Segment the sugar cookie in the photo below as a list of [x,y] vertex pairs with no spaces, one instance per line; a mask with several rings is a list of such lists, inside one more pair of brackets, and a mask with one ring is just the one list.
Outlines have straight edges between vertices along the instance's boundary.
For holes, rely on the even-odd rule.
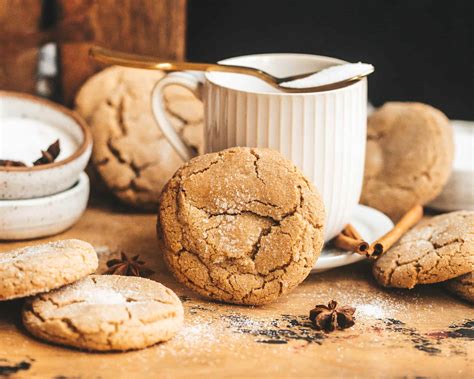
[[164,256],[170,269],[179,281],[202,295],[217,300],[240,304],[261,304],[270,302],[294,288],[306,278],[320,253],[323,243],[324,208],[318,193],[313,186],[293,164],[277,152],[269,149],[232,148],[219,152],[196,157],[186,164],[177,172],[164,189],[160,204],[158,230]]

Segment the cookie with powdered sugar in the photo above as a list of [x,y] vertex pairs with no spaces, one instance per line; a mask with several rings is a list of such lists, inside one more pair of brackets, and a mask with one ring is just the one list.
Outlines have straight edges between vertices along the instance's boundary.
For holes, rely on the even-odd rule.
[[92,275],[73,284],[28,300],[23,308],[23,322],[27,330],[40,339],[59,344],[92,351],[124,351],[144,348],[170,339],[178,332],[182,325],[184,312],[181,302],[175,293],[160,283],[144,278],[113,275]]
[[377,281],[383,286],[401,288],[412,288],[418,284],[428,284],[442,282],[462,275],[471,272],[474,264],[474,211],[460,211],[437,216],[423,222],[404,235],[397,244],[375,261],[373,268],[373,273]]
[[25,297],[52,290],[74,282],[94,272],[98,266],[98,260],[97,255],[92,245],[84,241],[73,239],[69,239],[15,249],[0,254],[0,300],[7,300]]
[[165,259],[170,269],[178,280],[203,296],[225,302],[257,305],[271,302],[294,288],[307,277],[320,253],[323,245],[324,207],[318,192],[295,165],[276,151],[268,149],[246,148],[231,148],[220,152],[203,155],[193,159],[180,168],[165,187],[160,202],[158,225],[158,234]]

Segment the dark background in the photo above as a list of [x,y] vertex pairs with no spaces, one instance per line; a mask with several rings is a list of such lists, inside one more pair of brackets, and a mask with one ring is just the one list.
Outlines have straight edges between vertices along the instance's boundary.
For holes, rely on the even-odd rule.
[[309,53],[331,56],[354,62],[361,61],[373,64],[377,70],[369,79],[369,98],[376,107],[389,100],[417,101],[426,102],[444,111],[450,118],[474,120],[474,0],[421,0],[403,1],[371,0],[363,1],[335,0],[189,0],[187,47],[188,60],[213,62],[228,57],[255,53],[278,52],[290,52]]

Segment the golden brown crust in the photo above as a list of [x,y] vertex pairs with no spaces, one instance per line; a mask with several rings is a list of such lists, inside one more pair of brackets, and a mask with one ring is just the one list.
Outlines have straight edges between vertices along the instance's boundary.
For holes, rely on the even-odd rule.
[[79,240],[70,239],[21,248],[0,254],[0,300],[6,300],[25,297],[48,291],[74,282],[94,272],[98,266],[98,259],[95,250],[89,243]]
[[232,148],[220,152],[199,156],[183,166],[168,183],[162,194],[159,211],[158,230],[166,262],[179,281],[204,296],[222,301],[241,304],[261,304],[270,302],[297,286],[309,273],[322,248],[324,216],[323,203],[314,188],[294,165],[275,151],[266,149]]
[[474,303],[474,272],[471,272],[453,279],[446,282],[445,287],[452,293],[458,296],[471,303]]
[[451,172],[454,150],[452,129],[446,116],[437,109],[422,103],[412,103],[388,102],[368,118],[368,135],[364,184],[361,199],[362,203],[380,210],[396,221],[412,207],[418,204],[422,205],[434,199],[441,191],[448,179]]
[[391,249],[376,261],[373,268],[373,273],[377,281],[384,286],[402,288],[412,288],[418,284],[427,284],[441,282],[451,279],[472,271],[474,263],[474,212],[466,211],[460,211],[434,217],[411,230]]
[[[110,67],[91,77],[80,90],[76,98],[76,109],[86,120],[90,126],[94,141],[92,161],[100,176],[109,190],[124,203],[147,210],[156,210],[160,193],[164,185],[183,162],[161,132],[153,116],[150,97],[153,87],[163,76],[163,72],[116,67]],[[202,142],[202,104],[187,91],[171,86],[165,90],[165,101],[168,105],[171,121],[181,136],[191,144],[199,148]]]
[[51,342],[88,350],[107,351],[141,349],[172,338],[182,326],[183,318],[183,309],[180,301],[173,291],[154,281],[137,277],[91,275],[73,284],[52,292],[40,295],[27,301],[23,310],[23,321],[25,326],[33,335]]

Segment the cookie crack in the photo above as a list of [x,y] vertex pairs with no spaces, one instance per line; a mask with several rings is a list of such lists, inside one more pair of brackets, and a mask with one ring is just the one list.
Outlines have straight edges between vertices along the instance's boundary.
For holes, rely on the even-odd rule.
[[276,272],[276,271],[283,270],[285,273],[286,271],[286,270],[291,264],[293,260],[291,255],[288,262],[279,266],[275,267],[267,272],[269,273],[265,275],[268,276]]
[[264,283],[262,285],[256,288],[251,289],[246,295],[241,298],[242,301],[246,301],[247,300],[257,291],[264,289],[266,285],[268,285],[276,281],[280,284],[279,293],[280,296],[283,291],[283,284],[280,280],[276,279],[272,279],[274,280],[264,281]]
[[[279,218],[274,217],[265,213],[260,213],[254,210],[242,210],[231,208],[224,210],[216,212],[212,212],[205,207],[200,207],[194,204],[188,200],[187,194],[185,189],[181,186],[180,190],[184,195],[187,204],[192,207],[201,211],[205,212],[208,217],[227,216],[225,215],[232,216],[248,213],[258,217],[266,218],[275,222],[280,223],[289,217],[293,216],[302,206],[304,200],[301,186],[297,186],[300,194],[299,201],[292,209],[285,213]],[[249,205],[255,202],[269,207],[278,208],[278,206],[274,204],[265,202],[258,199],[253,199],[243,203],[245,205]],[[315,227],[319,229],[323,225],[315,225],[311,224]],[[179,208],[178,203],[175,207]],[[177,211],[175,216],[178,216]],[[308,219],[307,221],[311,223]]]
[[266,185],[266,183],[262,177],[260,176],[258,167],[258,163],[260,159],[260,157],[256,151],[252,149],[251,148],[250,152],[255,158],[253,162],[254,169],[256,177],[265,185]]
[[[440,265],[442,261],[442,257],[439,254],[437,250],[433,250],[434,253],[437,257],[437,259],[434,266],[425,272],[424,271],[423,275],[432,276],[431,272],[439,270],[439,265]],[[450,267],[447,267],[448,270],[451,271]]]
[[[173,305],[174,303],[174,302],[170,300],[171,301],[168,301],[160,299],[154,298],[155,299],[150,300],[161,304],[168,305]],[[138,302],[136,299],[135,302]]]
[[[109,138],[107,142],[107,146],[112,155],[122,164],[126,165],[133,171],[134,177],[130,180],[128,184],[123,186],[114,186],[110,187],[117,192],[122,192],[130,190],[137,192],[146,192],[150,190],[141,187],[137,184],[135,180],[141,177],[142,171],[146,169],[155,165],[159,164],[159,162],[148,162],[142,165],[137,165],[133,160],[129,162],[124,158],[119,150],[114,147],[112,142],[112,138]],[[108,163],[108,158],[107,161],[102,164]]]
[[[399,270],[404,267],[409,266],[413,266],[416,272],[415,284],[419,282],[422,276],[428,277],[432,277],[435,273],[440,271],[440,265],[443,259],[443,258],[439,253],[439,249],[443,248],[453,243],[461,243],[461,247],[464,242],[464,240],[458,237],[448,241],[442,244],[435,244],[430,240],[434,237],[431,235],[429,239],[423,239],[422,241],[429,243],[431,245],[431,249],[427,250],[424,254],[403,263],[398,262],[401,258],[399,253],[394,266],[390,267],[391,270],[387,271],[388,277],[388,283],[393,286],[393,275]],[[434,264],[428,270],[423,270],[423,266],[419,262],[424,258],[430,254],[434,254],[437,258]],[[453,271],[451,267],[447,266],[448,267],[443,268],[448,270]],[[403,244],[409,244],[412,241],[408,241]],[[399,246],[404,246],[402,244]]]
[[274,226],[274,225],[269,226],[269,227],[262,229],[259,236],[257,240],[252,247],[250,258],[253,261],[255,261],[256,256],[260,250],[261,244],[261,242],[263,238],[271,233]]
[[126,164],[128,164],[127,160],[124,158],[119,150],[113,146],[113,139],[111,136],[107,141],[107,146],[112,155],[121,163]]
[[[186,248],[182,249],[177,253],[178,257],[182,255],[185,251],[186,252],[192,255],[205,267],[210,281],[213,287],[217,288],[218,289],[232,297],[232,294],[228,291],[220,287],[221,286],[217,283],[215,281],[211,275],[211,271],[209,267],[206,263],[206,262],[202,260],[198,253],[187,247],[184,247]],[[200,285],[191,279],[187,276],[186,275],[185,279],[197,287],[205,290],[211,293],[214,291],[210,290],[209,290],[208,286],[204,286],[204,287]]]
[[463,244],[465,242],[464,239],[463,239],[459,237],[453,237],[453,238],[449,240],[442,243],[431,242],[435,249],[439,249],[455,243],[459,243]]
[[83,334],[85,334],[79,330],[73,323],[69,318],[64,318],[58,319],[57,320],[64,324],[67,328],[71,332],[75,334],[79,335],[80,338],[83,338]]
[[[211,169],[211,167],[221,162],[221,153],[219,153],[217,159],[209,163],[209,165],[204,168],[203,169],[194,171],[189,174],[188,178],[191,178],[192,176],[199,175]],[[181,190],[184,191],[181,184]]]
[[[83,337],[83,333],[75,326],[69,318],[64,317],[62,318],[53,318],[54,321],[62,323],[68,330],[74,334],[76,334],[81,338]],[[46,318],[39,312],[35,310],[31,304],[30,303],[27,307],[27,311],[32,312],[33,316],[40,320],[43,324],[51,320],[47,318]],[[42,333],[49,334],[43,330]],[[57,336],[52,336],[55,337]]]
[[[24,266],[23,268],[21,264],[19,263],[21,262],[15,261],[17,262],[13,261],[12,264],[12,266],[18,270],[18,271],[23,272],[25,271]],[[31,280],[30,281],[31,283]]]
[[40,312],[36,311],[33,307],[31,303],[27,303],[27,305],[25,305],[27,311],[31,312],[32,314],[42,322],[46,322],[46,319],[42,316]]
[[134,173],[135,177],[133,180],[137,179],[137,178],[141,177],[142,171],[143,171],[158,164],[158,162],[148,162],[141,165],[137,165],[133,160],[130,163],[130,167]]
[[124,108],[125,108],[124,104],[124,100],[122,97],[121,99],[118,106],[116,110],[116,116],[117,124],[122,134],[122,136],[126,136],[128,133],[124,117]]
[[68,306],[75,304],[85,303],[87,301],[83,300],[71,300],[67,302],[63,303],[59,303],[55,302],[51,297],[49,298],[42,298],[43,301],[51,303],[51,304],[57,308],[60,308]]
[[[279,206],[278,205],[268,202],[263,201],[259,199],[253,199],[246,203],[247,204],[257,203],[259,204],[273,208],[277,208],[278,210]],[[270,217],[269,215],[268,217]]]

